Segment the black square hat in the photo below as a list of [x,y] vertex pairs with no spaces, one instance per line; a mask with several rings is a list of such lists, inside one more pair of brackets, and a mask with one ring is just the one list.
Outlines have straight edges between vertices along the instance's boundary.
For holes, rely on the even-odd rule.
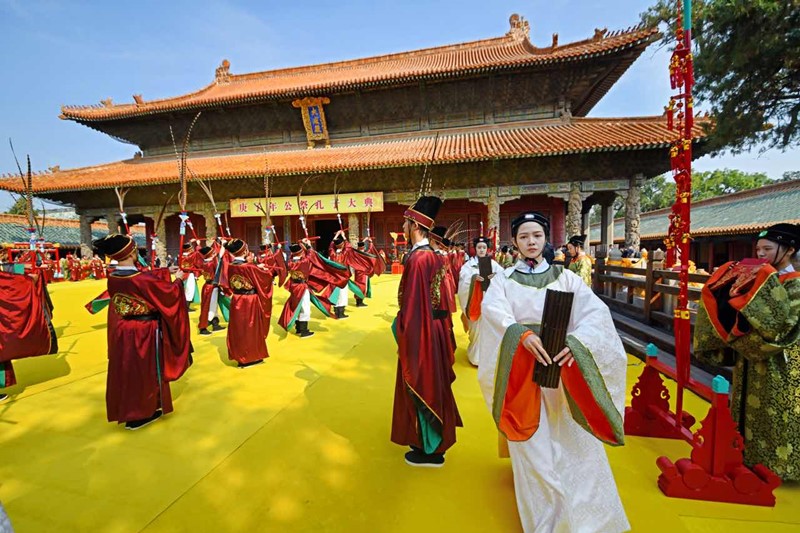
[[766,239],[776,243],[785,245],[797,249],[800,247],[800,225],[785,223],[780,223],[774,225],[759,233],[757,239]]
[[421,196],[414,204],[405,211],[404,217],[409,219],[430,231],[434,226],[436,217],[442,204],[442,200],[435,196]]

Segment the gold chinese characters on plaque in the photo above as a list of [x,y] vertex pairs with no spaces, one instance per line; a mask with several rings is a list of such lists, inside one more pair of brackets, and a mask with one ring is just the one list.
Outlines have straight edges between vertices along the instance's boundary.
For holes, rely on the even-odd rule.
[[313,149],[317,141],[324,141],[326,148],[330,146],[329,136],[323,106],[330,103],[330,99],[326,97],[308,97],[292,101],[293,107],[301,109],[304,126],[307,136],[308,148]]
[[[338,195],[339,204],[338,209],[339,214],[352,213],[383,212],[383,192],[342,193]],[[334,194],[328,195],[304,195],[300,201],[309,216],[337,213]],[[264,198],[230,199],[230,211],[232,217],[264,217],[263,212],[258,206],[264,204]],[[296,197],[276,197],[270,199],[270,216],[299,215]]]

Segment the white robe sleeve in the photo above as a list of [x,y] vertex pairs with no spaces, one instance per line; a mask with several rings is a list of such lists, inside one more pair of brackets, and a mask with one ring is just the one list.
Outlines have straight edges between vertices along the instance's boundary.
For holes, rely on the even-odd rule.
[[506,295],[506,290],[510,285],[513,290],[513,282],[508,280],[503,271],[493,278],[488,289],[484,295],[481,308],[480,329],[480,358],[478,370],[478,379],[485,401],[490,412],[492,411],[496,371],[500,344],[507,329],[516,321]]

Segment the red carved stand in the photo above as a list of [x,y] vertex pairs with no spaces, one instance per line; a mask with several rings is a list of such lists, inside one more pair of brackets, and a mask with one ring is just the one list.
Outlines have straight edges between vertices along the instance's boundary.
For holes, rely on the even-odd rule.
[[664,383],[659,371],[654,364],[657,360],[655,356],[655,348],[652,344],[648,346],[647,363],[637,382],[632,389],[632,397],[631,406],[626,407],[624,425],[625,434],[629,435],[662,438],[683,439],[691,442],[693,438],[690,428],[694,424],[695,420],[693,416],[684,411],[681,418],[681,424],[677,424],[675,413],[671,412],[669,404],[670,394]]
[[728,407],[728,397],[729,383],[718,375],[712,382],[713,397],[712,405],[698,432],[693,436],[691,458],[683,458],[674,463],[666,456],[658,457],[656,464],[662,472],[658,479],[658,485],[664,494],[670,497],[764,506],[775,506],[775,497],[773,492],[781,483],[780,478],[764,465],[756,465],[752,470],[743,464],[742,453],[744,448],[743,439],[736,426]]

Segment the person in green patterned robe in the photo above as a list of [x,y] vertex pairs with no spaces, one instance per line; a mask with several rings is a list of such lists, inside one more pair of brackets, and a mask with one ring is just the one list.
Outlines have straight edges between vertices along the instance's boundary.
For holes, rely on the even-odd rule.
[[698,359],[718,364],[730,364],[729,353],[734,354],[734,375],[731,399],[731,411],[745,440],[744,461],[749,466],[764,464],[785,481],[800,481],[800,273],[794,271],[791,263],[800,243],[800,225],[778,224],[758,234],[757,257],[768,262],[748,260],[726,263],[716,271],[704,286],[694,332],[694,354]]
[[590,287],[592,286],[592,266],[591,259],[585,254],[584,247],[586,235],[574,235],[568,240],[567,247],[567,251],[570,258],[568,266],[568,269],[576,274]]

